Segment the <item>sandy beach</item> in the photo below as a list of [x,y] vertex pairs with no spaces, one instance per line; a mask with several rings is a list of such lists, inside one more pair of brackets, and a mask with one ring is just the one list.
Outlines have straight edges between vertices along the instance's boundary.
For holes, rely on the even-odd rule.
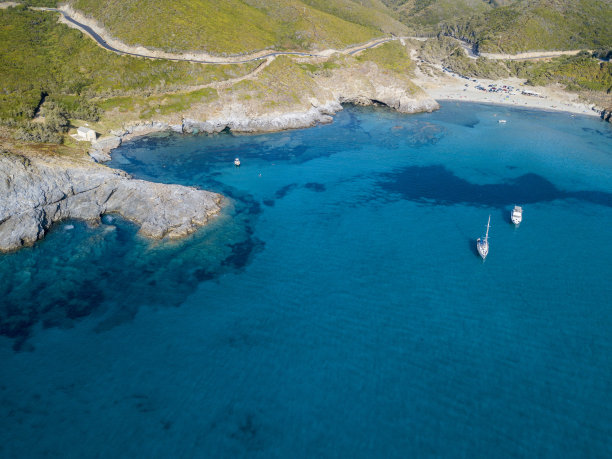
[[[600,116],[599,112],[590,105],[581,102],[577,94],[568,92],[559,87],[536,87],[523,85],[526,81],[518,78],[508,78],[496,80],[477,78],[466,79],[447,71],[443,70],[441,66],[433,66],[437,69],[436,75],[431,76],[423,73],[419,67],[416,71],[416,76],[413,81],[426,91],[430,96],[437,100],[452,100],[507,105],[519,107],[532,108],[556,111],[563,111],[581,115]],[[494,85],[498,87],[511,86],[515,89],[509,92],[488,92],[489,85]],[[523,90],[539,93],[540,97],[522,94]],[[486,91],[476,88],[482,86]]]

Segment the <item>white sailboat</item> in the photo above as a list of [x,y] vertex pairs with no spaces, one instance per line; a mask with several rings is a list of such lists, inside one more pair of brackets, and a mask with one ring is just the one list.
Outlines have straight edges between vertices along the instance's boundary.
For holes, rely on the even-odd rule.
[[483,260],[485,260],[488,254],[489,249],[488,236],[489,231],[490,227],[490,214],[489,217],[487,225],[486,235],[485,235],[484,239],[478,238],[477,241],[477,249],[479,253]]
[[522,219],[522,207],[518,206],[515,206],[512,212],[511,217],[511,221],[517,226],[521,223]]
[[239,167],[241,164],[240,160],[237,156],[234,161],[234,165],[237,167]]

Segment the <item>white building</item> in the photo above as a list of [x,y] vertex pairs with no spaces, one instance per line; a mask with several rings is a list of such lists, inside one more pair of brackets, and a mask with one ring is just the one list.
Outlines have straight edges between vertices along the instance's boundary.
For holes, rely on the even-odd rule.
[[82,141],[95,141],[97,137],[97,136],[96,132],[92,129],[87,127],[79,127],[77,130],[77,134],[73,137],[77,140]]

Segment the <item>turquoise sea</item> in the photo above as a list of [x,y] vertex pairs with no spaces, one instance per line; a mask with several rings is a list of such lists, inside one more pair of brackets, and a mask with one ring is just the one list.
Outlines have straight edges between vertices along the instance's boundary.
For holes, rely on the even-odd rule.
[[[77,221],[62,222],[34,247],[0,257],[0,458],[67,457],[219,458],[596,457],[612,457],[612,126],[594,118],[464,103],[445,103],[436,113],[404,116],[382,108],[345,108],[330,125],[276,134],[196,136],[156,135],[129,142],[114,153],[112,164],[142,179],[199,186],[228,196],[228,205],[214,223],[181,242],[153,242],[137,237],[135,225],[109,215],[96,227]],[[475,251],[475,240],[482,235],[491,214],[490,255],[483,264]],[[523,223],[516,229],[509,220],[513,205],[524,205]],[[232,165],[235,155],[243,162],[239,169]]]

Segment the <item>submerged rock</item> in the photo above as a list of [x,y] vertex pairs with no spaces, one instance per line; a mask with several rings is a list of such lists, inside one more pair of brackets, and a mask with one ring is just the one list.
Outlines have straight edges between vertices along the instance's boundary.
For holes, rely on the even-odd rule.
[[25,245],[30,245],[42,238],[49,227],[55,222],[71,218],[98,221],[104,213],[117,213],[140,226],[140,234],[153,238],[180,238],[193,232],[220,210],[221,195],[191,187],[155,183],[133,179],[126,173],[82,160],[66,159],[55,156],[24,156],[8,153],[0,156],[0,251],[13,250]]

